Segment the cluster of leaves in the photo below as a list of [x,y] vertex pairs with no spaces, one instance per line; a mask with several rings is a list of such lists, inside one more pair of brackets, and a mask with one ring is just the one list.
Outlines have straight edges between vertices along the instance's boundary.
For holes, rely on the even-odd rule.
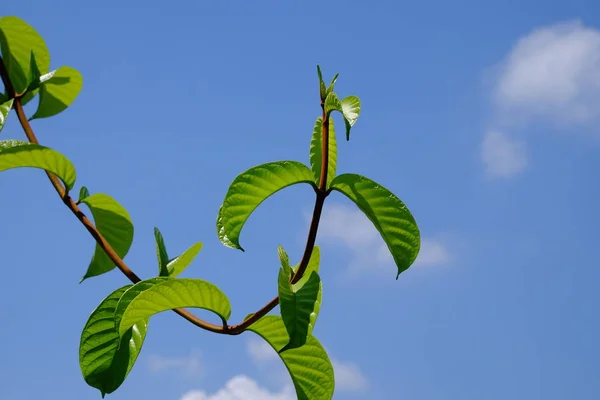
[[[236,177],[228,189],[217,217],[217,235],[225,246],[243,250],[239,242],[243,226],[254,210],[267,198],[288,186],[304,183],[312,187],[316,195],[315,210],[303,259],[294,267],[282,246],[278,248],[280,263],[277,286],[281,315],[266,315],[278,302],[272,302],[237,325],[227,325],[232,310],[228,298],[217,286],[204,280],[178,277],[202,250],[202,243],[195,243],[179,256],[170,258],[162,235],[155,227],[156,250],[158,263],[157,277],[143,280],[124,269],[122,259],[127,255],[133,240],[134,228],[129,214],[114,198],[102,193],[90,194],[87,188],[81,187],[77,202],[71,200],[70,195],[76,180],[75,168],[65,156],[52,149],[39,145],[29,124],[30,120],[53,116],[63,111],[74,101],[82,87],[82,77],[75,69],[64,66],[50,72],[50,56],[44,40],[32,27],[16,17],[2,17],[0,21],[0,69],[6,92],[0,94],[0,130],[4,124],[10,111],[14,109],[29,141],[11,140],[0,141],[0,171],[23,167],[39,168],[47,172],[52,180],[58,178],[63,184],[57,189],[66,204],[93,234],[97,242],[94,254],[81,281],[109,272],[117,266],[134,282],[110,293],[91,314],[82,331],[80,346],[80,366],[85,381],[105,394],[115,391],[124,381],[141,351],[151,317],[163,311],[196,308],[208,310],[221,317],[222,326],[212,325],[211,331],[226,334],[238,334],[247,330],[258,334],[276,350],[290,372],[299,399],[331,399],[334,391],[334,371],[326,352],[312,333],[321,307],[322,283],[319,275],[320,253],[315,243],[319,218],[325,199],[333,191],[343,194],[355,203],[373,223],[387,245],[397,265],[398,275],[412,264],[419,252],[420,236],[415,220],[402,201],[387,189],[368,178],[355,174],[336,175],[337,147],[332,113],[336,111],[343,117],[347,141],[360,112],[360,101],[355,95],[340,100],[334,90],[337,74],[327,87],[318,68],[318,74],[322,113],[316,120],[310,145],[310,167],[297,161],[279,161],[253,167]],[[22,106],[39,95],[38,109],[29,120],[25,117]],[[82,203],[90,209],[95,225],[88,223],[79,207]],[[200,328],[210,326],[198,319]]]

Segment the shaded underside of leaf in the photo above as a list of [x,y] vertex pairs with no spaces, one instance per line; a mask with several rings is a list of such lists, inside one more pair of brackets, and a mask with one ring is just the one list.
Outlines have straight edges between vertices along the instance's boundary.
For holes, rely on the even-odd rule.
[[[97,228],[121,259],[125,257],[129,250],[133,241],[134,229],[131,219],[124,207],[120,205],[117,201],[108,195],[99,193],[100,194],[94,194],[81,200],[81,202],[87,205],[91,211]],[[94,255],[82,280],[103,274],[115,268],[115,264],[98,244],[96,244]]]
[[30,69],[31,65],[31,53],[34,51],[39,71],[43,74],[49,71],[50,63],[50,56],[44,40],[35,29],[19,18],[12,16],[0,17],[0,47],[3,59],[12,84],[17,93],[22,93],[27,89],[31,75]]
[[121,305],[116,306],[121,315],[121,319],[119,323],[119,332],[123,333],[138,321],[146,319],[157,313],[177,308],[199,308],[211,311],[218,315],[225,324],[231,313],[231,307],[228,299],[224,293],[213,284],[199,279],[183,278],[178,279],[164,278],[152,278],[138,283],[127,291],[132,291],[133,296],[129,296],[127,292],[123,295],[123,301],[128,303]]
[[78,95],[81,90],[83,83],[83,77],[78,71],[70,67],[64,66],[57,69],[49,80],[41,84],[40,91],[40,96],[38,108],[30,120],[49,117],[57,114],[63,111],[71,105]]
[[[316,122],[313,130],[313,134],[310,147],[310,163],[315,179],[315,183],[319,185],[321,172],[322,160],[322,117],[319,117]],[[329,118],[329,146],[327,180],[327,187],[335,177],[337,162],[337,147],[334,123],[333,119]]]
[[278,316],[272,315],[266,315],[247,329],[257,334],[267,341],[280,356],[292,378],[297,395],[299,400],[330,400],[333,396],[335,384],[333,367],[323,347],[314,336],[309,335],[306,342],[302,347],[279,352],[289,341],[289,337],[282,319]]
[[295,161],[281,161],[260,165],[249,169],[236,177],[230,186],[220,209],[217,221],[217,234],[222,243],[226,246],[243,250],[239,243],[239,236],[245,223],[255,209],[266,199],[283,188],[300,183],[309,183],[314,184],[312,172],[306,165]]
[[381,235],[391,253],[398,268],[397,279],[399,274],[409,268],[416,258],[420,247],[420,232],[413,216],[403,202],[386,188],[367,178],[356,174],[343,174],[335,178],[331,184],[331,188],[340,192],[352,200],[374,225]]
[[79,355],[80,367],[85,380],[89,385],[101,391],[102,395],[114,392],[123,382],[134,364],[141,350],[147,330],[148,320],[141,321],[130,329],[120,338],[115,325],[114,313],[120,297],[132,285],[128,285],[115,291],[105,298],[90,316],[83,330],[80,343]]
[[17,140],[0,141],[0,172],[8,169],[26,167],[43,169],[56,175],[62,180],[68,190],[72,189],[76,179],[76,172],[72,163],[63,155],[52,149],[39,145]]

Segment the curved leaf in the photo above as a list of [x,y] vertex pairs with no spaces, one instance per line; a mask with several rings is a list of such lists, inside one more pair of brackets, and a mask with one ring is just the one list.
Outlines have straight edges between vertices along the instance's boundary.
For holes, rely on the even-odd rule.
[[[87,205],[90,209],[94,219],[96,227],[119,256],[123,259],[128,252],[133,241],[134,229],[130,216],[125,209],[113,198],[105,194],[94,194],[81,200],[81,202]],[[96,243],[95,253],[81,282],[88,278],[100,275],[110,271],[116,266],[100,246]]]
[[57,114],[65,110],[76,98],[81,90],[83,83],[83,77],[78,71],[70,67],[64,66],[59,68],[53,73],[52,77],[40,85],[40,98],[38,108],[30,120],[49,117]]
[[0,141],[0,172],[8,169],[25,167],[40,168],[52,173],[62,180],[67,190],[72,189],[76,179],[76,172],[72,163],[63,155],[52,149],[39,145],[17,140]]
[[127,285],[115,291],[105,298],[91,314],[82,332],[79,351],[79,359],[81,371],[86,382],[91,386],[100,390],[103,395],[114,392],[123,382],[136,361],[144,341],[148,325],[148,320],[141,321],[133,326],[120,338],[115,324],[114,314],[116,307],[122,294],[133,285]]
[[324,106],[325,106],[325,111],[328,117],[330,115],[332,111],[337,111],[342,112],[342,105],[340,100],[335,92],[331,92],[327,94],[327,95]]
[[[318,273],[320,265],[320,250],[318,246],[314,246],[312,254],[304,274],[299,281],[293,284],[293,289],[297,291],[303,288],[312,275],[313,272]],[[322,301],[322,281],[320,281],[318,291],[317,298],[314,303],[312,312],[310,314],[310,318],[309,333],[311,333],[316,323]],[[299,264],[292,268],[295,273],[297,271]]]
[[265,200],[278,191],[288,186],[300,183],[309,183],[314,185],[312,172],[306,165],[295,161],[279,161],[253,167],[237,176],[230,186],[218,214],[217,223],[217,234],[222,243],[226,246],[243,250],[239,243],[240,232],[253,211]]
[[[310,159],[311,167],[317,185],[319,184],[322,164],[322,117],[319,117],[316,122],[313,130],[313,134],[310,147]],[[327,186],[334,178],[336,173],[337,159],[337,147],[334,123],[333,119],[329,119],[329,154],[327,178]]]
[[339,76],[339,73],[335,75],[330,83],[331,84],[327,87],[326,94],[333,92],[334,86],[336,81]]
[[416,258],[420,247],[420,234],[419,229],[411,213],[402,201],[386,188],[367,178],[356,174],[343,174],[335,178],[331,185],[331,189],[339,191],[352,200],[365,215],[369,218],[381,235],[393,257],[398,269],[397,280],[400,273],[409,268]]
[[47,47],[43,38],[37,33],[35,29],[17,17],[12,16],[0,17],[0,47],[3,59],[12,84],[16,92],[20,94],[24,92],[31,82],[31,54],[34,52],[38,70],[43,74],[49,71],[50,63],[50,56]]
[[80,189],[78,199],[78,203],[79,203],[84,199],[90,196],[89,190],[84,186],[83,185]]
[[348,96],[342,100],[341,104],[342,108],[342,112],[344,119],[346,127],[346,136],[347,142],[349,139],[350,131],[352,127],[356,122],[359,116],[361,108],[360,99],[356,96]]
[[169,276],[167,266],[169,260],[168,255],[164,241],[164,239],[159,229],[155,227],[154,229],[154,233],[156,245],[156,249],[159,269],[159,276]]
[[298,400],[332,400],[335,385],[333,367],[323,347],[314,336],[309,335],[305,344],[301,347],[280,352],[283,347],[290,341],[283,321],[279,316],[271,315],[266,315],[250,326],[248,330],[254,332],[267,341],[280,356],[290,374],[297,393]]
[[228,299],[222,291],[211,283],[198,279],[183,278],[175,279],[160,277],[139,282],[126,292],[117,306],[117,312],[122,313],[118,326],[119,333],[123,334],[132,326],[140,321],[160,312],[177,308],[199,308],[209,310],[220,316],[225,324],[231,313],[231,307]]
[[183,272],[191,263],[202,249],[204,245],[200,242],[197,242],[189,248],[183,253],[179,256],[172,259],[167,263],[168,276],[173,278],[177,276]]
[[311,272],[305,284],[298,289],[293,287],[289,282],[290,278],[290,271],[283,267],[280,270],[278,280],[278,291],[280,303],[281,314],[290,339],[288,344],[281,349],[282,352],[291,349],[300,347],[305,344],[310,331],[312,331],[311,315],[314,311],[321,286],[321,281],[317,272]]
[[325,84],[323,80],[322,73],[319,65],[317,65],[317,69],[319,81],[320,91],[320,95],[321,99],[325,99],[327,94],[326,92],[326,88]]
[[11,111],[14,99],[10,99],[10,100],[2,102],[2,104],[0,104],[0,132],[1,132],[4,126],[10,112]]

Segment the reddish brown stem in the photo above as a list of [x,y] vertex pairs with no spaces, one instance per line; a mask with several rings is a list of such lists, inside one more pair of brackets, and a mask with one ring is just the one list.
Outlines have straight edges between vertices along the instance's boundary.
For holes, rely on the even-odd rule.
[[[131,282],[136,283],[141,280],[116,252],[94,225],[86,216],[75,201],[71,197],[58,177],[51,173],[46,173],[52,185],[64,203],[84,226],[115,265]],[[302,276],[307,266],[313,251],[320,218],[324,201],[327,196],[326,186],[328,159],[328,122],[324,113],[322,149],[323,153],[321,177],[319,187],[316,191],[316,197],[315,206],[304,253],[298,269],[291,282],[296,283]],[[226,324],[222,326],[210,323],[201,319],[184,309],[174,309],[173,311],[196,326],[209,331],[222,334],[236,335],[242,333],[251,325],[269,312],[279,304],[279,298],[276,297],[240,324],[230,326]],[[40,144],[25,114],[20,98],[15,92],[1,57],[0,59],[0,76],[10,99],[14,98],[13,106],[21,126],[30,143]]]

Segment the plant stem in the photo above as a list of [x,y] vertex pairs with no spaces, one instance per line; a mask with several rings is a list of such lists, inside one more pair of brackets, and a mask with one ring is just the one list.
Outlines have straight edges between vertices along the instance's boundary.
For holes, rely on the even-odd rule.
[[[322,168],[319,186],[316,190],[316,199],[304,253],[297,271],[291,279],[291,283],[295,283],[301,279],[307,267],[314,248],[320,219],[325,199],[329,193],[326,189],[328,162],[328,148],[329,124],[323,108]],[[77,203],[70,196],[58,177],[51,173],[46,171],[49,180],[63,202],[71,211],[88,231],[102,249],[121,272],[134,284],[142,280],[123,260],[115,251],[96,227],[83,212]],[[279,297],[275,297],[268,303],[241,323],[236,325],[216,325],[201,319],[185,309],[174,309],[173,311],[196,326],[209,331],[221,334],[239,335],[255,322],[268,313],[279,304]],[[40,144],[24,111],[20,98],[16,93],[10,81],[9,76],[2,58],[0,56],[0,76],[4,85],[9,98],[14,98],[13,106],[21,126],[30,143]]]

